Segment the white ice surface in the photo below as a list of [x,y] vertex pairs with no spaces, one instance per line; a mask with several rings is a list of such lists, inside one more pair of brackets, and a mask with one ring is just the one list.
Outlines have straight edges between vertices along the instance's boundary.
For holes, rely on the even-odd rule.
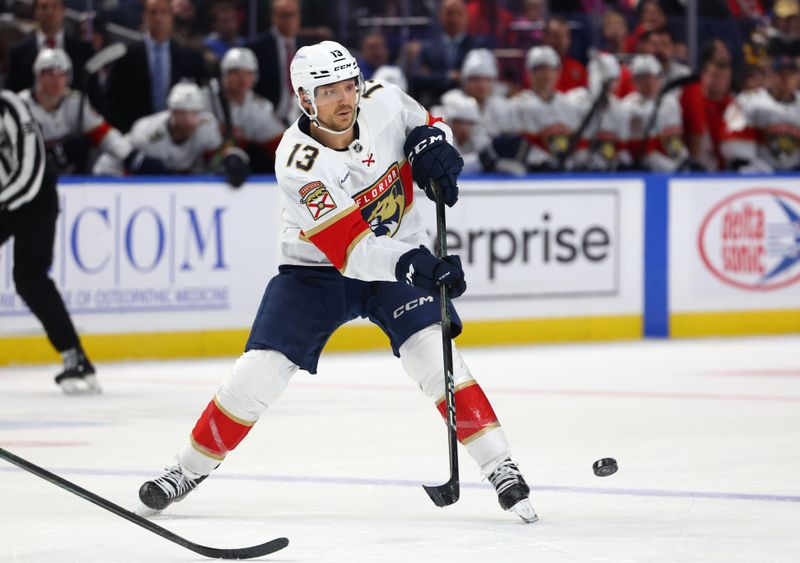
[[[447,480],[446,434],[436,411],[408,379],[391,353],[323,356],[318,376],[299,372],[281,401],[263,417],[245,441],[200,488],[155,521],[191,540],[216,547],[242,547],[286,535],[291,544],[265,561],[443,562],[448,561],[765,562],[800,561],[800,337],[698,341],[653,341],[609,344],[463,350],[468,363],[489,395],[511,442],[515,458],[534,489],[532,499],[541,521],[529,526],[502,510],[470,458],[461,451],[462,499],[444,510],[434,506],[419,485]],[[106,393],[99,397],[63,397],[51,381],[57,366],[0,368],[0,446],[131,509],[140,483],[170,463],[233,360],[197,361],[99,364],[99,376]],[[175,562],[204,560],[0,459],[0,562]],[[604,479],[593,476],[591,462],[604,456],[618,459],[620,472]]]

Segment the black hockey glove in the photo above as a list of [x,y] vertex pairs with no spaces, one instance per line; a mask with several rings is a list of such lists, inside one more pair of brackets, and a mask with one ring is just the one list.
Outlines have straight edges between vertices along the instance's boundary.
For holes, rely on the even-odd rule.
[[222,161],[222,166],[227,183],[234,188],[239,188],[247,179],[250,173],[250,161],[248,155],[241,149],[237,147],[231,147],[225,151]]
[[404,144],[404,151],[411,165],[413,179],[420,187],[424,189],[429,199],[436,201],[436,196],[431,186],[431,180],[436,181],[441,188],[444,203],[452,207],[458,198],[457,178],[463,168],[464,163],[462,158],[454,147],[446,141],[444,132],[440,129],[430,126],[418,126],[410,132]]
[[432,294],[436,292],[439,286],[444,285],[448,287],[451,298],[456,298],[463,294],[466,289],[466,284],[460,258],[456,255],[448,256],[444,259],[436,258],[424,245],[403,254],[398,261],[395,272],[397,280],[413,286]]
[[148,156],[141,151],[133,149],[123,162],[127,171],[134,175],[163,175],[171,173],[159,159]]

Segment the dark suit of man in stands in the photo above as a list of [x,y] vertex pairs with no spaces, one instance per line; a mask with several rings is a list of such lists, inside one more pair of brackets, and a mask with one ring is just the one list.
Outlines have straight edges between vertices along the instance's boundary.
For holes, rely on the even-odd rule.
[[129,47],[128,53],[114,65],[108,78],[105,111],[106,119],[120,131],[127,132],[137,119],[166,109],[166,98],[171,87],[182,79],[192,80],[199,83],[204,82],[207,77],[202,55],[196,51],[182,47],[171,39],[174,18],[169,0],[147,0],[145,6],[145,24],[147,31],[142,42]]
[[459,86],[459,72],[466,54],[471,50],[483,46],[477,38],[466,34],[468,19],[467,11],[463,0],[443,0],[439,15],[442,32],[431,39],[420,51],[417,67],[411,80],[411,86],[414,93],[424,105],[435,102],[444,92]]
[[300,111],[291,86],[288,68],[297,49],[301,46],[298,42],[297,37],[300,27],[300,8],[298,0],[274,0],[271,13],[272,28],[246,45],[256,56],[259,67],[259,78],[253,90],[273,103],[276,116],[287,124],[295,119]]
[[37,29],[35,34],[13,47],[10,52],[9,70],[5,86],[16,92],[33,87],[34,83],[33,64],[40,50],[44,48],[59,48],[64,50],[69,56],[73,66],[72,86],[76,88],[81,86],[79,82],[85,62],[93,55],[93,49],[91,44],[65,35],[63,26],[64,18],[64,7],[63,0],[34,0],[34,16],[37,22]]

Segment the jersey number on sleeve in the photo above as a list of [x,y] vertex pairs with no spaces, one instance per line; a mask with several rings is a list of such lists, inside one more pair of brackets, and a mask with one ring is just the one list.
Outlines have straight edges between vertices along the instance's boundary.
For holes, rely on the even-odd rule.
[[[304,146],[299,143],[294,145],[292,152],[291,152],[287,161],[286,166],[295,166],[299,169],[305,171],[309,171],[312,167],[320,151],[315,147],[308,145]],[[302,150],[305,154],[300,159],[293,162],[294,158],[302,146]]]

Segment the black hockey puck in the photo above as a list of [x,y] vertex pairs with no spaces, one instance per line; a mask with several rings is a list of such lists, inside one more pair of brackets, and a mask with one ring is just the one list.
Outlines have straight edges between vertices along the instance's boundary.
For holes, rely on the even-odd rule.
[[596,476],[603,477],[609,476],[615,473],[618,469],[617,461],[613,458],[603,458],[594,462],[593,466],[593,470]]

